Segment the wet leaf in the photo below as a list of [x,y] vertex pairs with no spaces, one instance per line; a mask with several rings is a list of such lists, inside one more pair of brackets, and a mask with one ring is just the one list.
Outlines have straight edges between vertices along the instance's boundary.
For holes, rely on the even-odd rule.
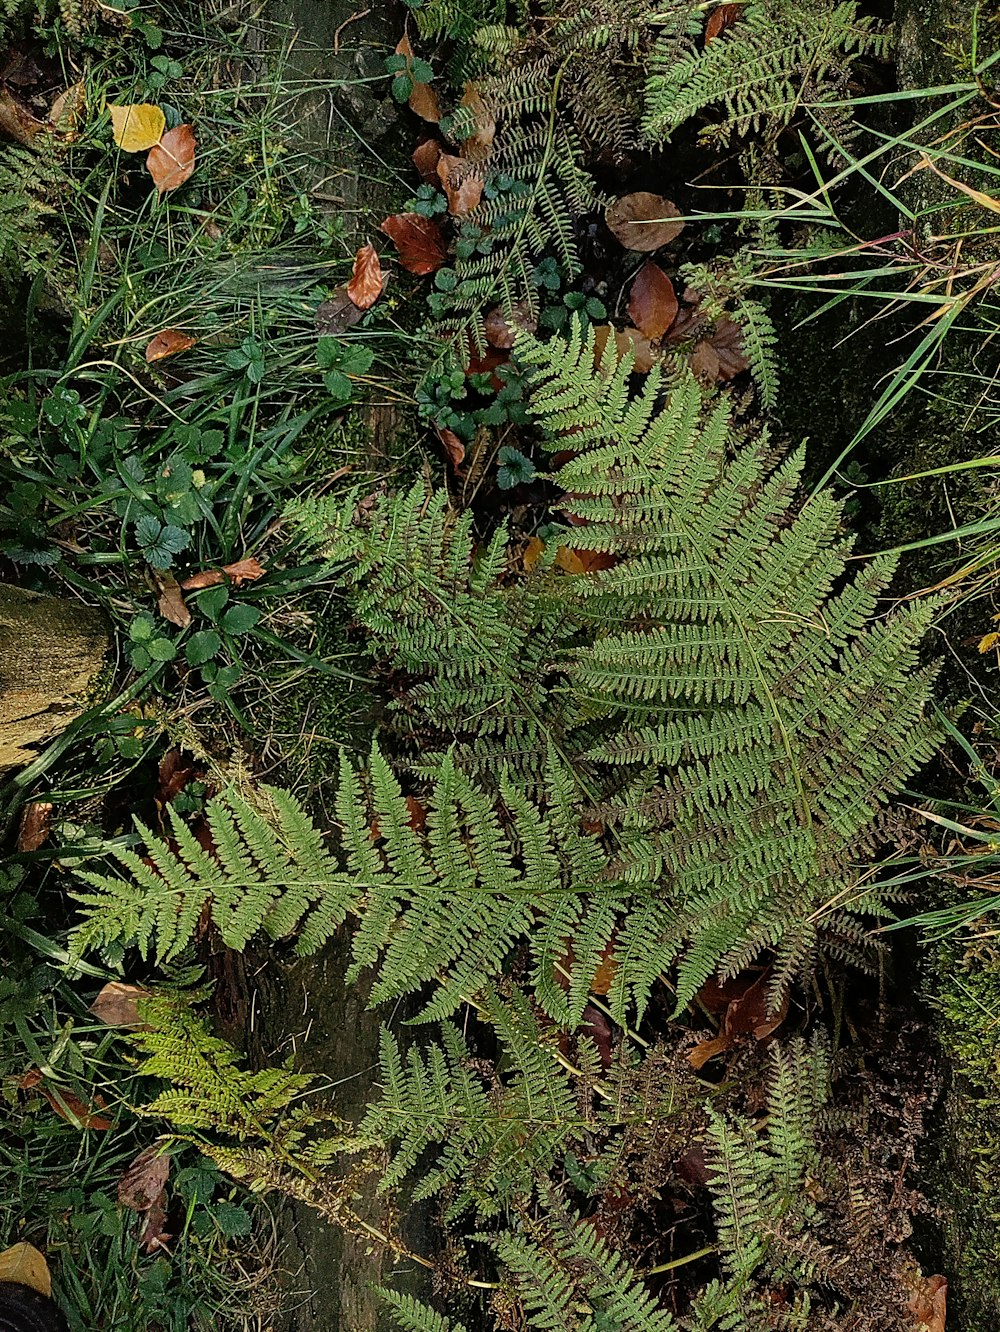
[[480,202],[484,186],[484,179],[474,164],[460,157],[442,154],[437,164],[437,174],[448,201],[448,212],[454,216],[464,216],[473,210]]
[[47,802],[32,802],[27,804],[22,812],[17,840],[17,851],[22,852],[32,852],[38,850],[48,839],[52,813],[54,806]]
[[581,1028],[592,1040],[600,1056],[602,1068],[606,1070],[610,1067],[613,1057],[612,1041],[613,1037],[612,1027],[606,1015],[589,1003],[583,1010]]
[[145,360],[150,364],[188,350],[196,344],[197,339],[175,328],[168,328],[155,335],[146,346],[145,353]]
[[145,1027],[138,1011],[138,1003],[149,996],[150,992],[140,987],[122,982],[109,982],[102,988],[88,1010],[91,1014],[106,1025],[141,1029]]
[[0,85],[0,133],[24,145],[30,145],[39,133],[47,128],[45,123],[37,119],[29,109],[7,89]]
[[153,578],[157,596],[157,606],[161,615],[171,623],[181,628],[185,628],[191,623],[192,615],[183,598],[181,586],[173,575],[165,571],[154,571]]
[[723,3],[711,12],[706,23],[704,38],[704,42],[706,46],[723,31],[738,21],[743,11],[743,3]]
[[678,312],[678,302],[671,280],[654,261],[646,261],[633,281],[628,307],[629,314],[634,324],[644,336],[654,342],[662,338],[671,326]]
[[45,1258],[39,1250],[29,1243],[20,1242],[0,1252],[0,1281],[16,1283],[30,1288],[47,1298],[51,1298],[52,1288],[50,1272]]
[[377,253],[370,243],[360,247],[356,254],[351,278],[346,287],[349,298],[359,309],[367,310],[376,302],[384,289],[385,281]]
[[484,162],[491,156],[496,130],[496,121],[483,99],[476,84],[467,81],[459,106],[465,109],[472,118],[475,128],[473,134],[463,140],[460,149],[460,155],[472,162]]
[[465,445],[455,432],[447,428],[435,427],[435,432],[443,446],[446,454],[453,467],[458,468],[465,459]]
[[160,107],[150,104],[109,104],[108,109],[111,115],[114,140],[118,147],[127,152],[147,151],[162,140],[166,126],[165,114]]
[[191,125],[183,124],[167,132],[162,139],[149,153],[146,164],[160,196],[183,185],[191,176],[195,168],[196,141]]
[[683,229],[685,223],[675,220],[681,213],[674,203],[657,194],[643,191],[623,196],[608,207],[606,221],[610,231],[626,249],[642,252],[651,252],[675,239]]
[[408,271],[417,275],[424,275],[434,272],[445,264],[447,256],[446,244],[440,229],[433,220],[414,213],[390,215],[384,219],[379,229],[391,238],[397,249],[400,263]]
[[417,170],[423,180],[430,183],[438,181],[437,170],[437,164],[442,155],[441,145],[435,139],[429,139],[417,146],[412,155],[412,159]]
[[252,556],[218,568],[201,571],[186,578],[180,585],[184,591],[198,590],[224,583],[228,577],[238,586],[245,582],[253,582],[265,575],[266,569]]
[[317,307],[314,318],[317,333],[321,336],[336,335],[345,331],[358,322],[363,316],[364,312],[350,298],[346,284],[335,289],[330,296]]

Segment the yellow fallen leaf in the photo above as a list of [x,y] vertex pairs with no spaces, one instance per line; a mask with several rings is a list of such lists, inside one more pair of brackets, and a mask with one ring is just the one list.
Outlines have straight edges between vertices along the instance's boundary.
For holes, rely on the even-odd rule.
[[14,1282],[31,1288],[47,1298],[51,1297],[51,1276],[45,1258],[33,1245],[22,1241],[0,1253],[0,1281]]
[[161,141],[166,125],[164,113],[159,107],[151,104],[131,104],[127,105],[109,105],[115,142],[124,152],[146,152]]
[[1000,633],[996,632],[990,632],[981,638],[978,644],[978,650],[980,654],[984,654],[1000,644]]

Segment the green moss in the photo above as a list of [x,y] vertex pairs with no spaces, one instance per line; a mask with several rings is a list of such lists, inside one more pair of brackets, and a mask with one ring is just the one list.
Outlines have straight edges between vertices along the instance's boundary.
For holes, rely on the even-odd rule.
[[966,1332],[994,1332],[1000,1324],[1000,944],[988,939],[968,949],[951,942],[938,945],[932,956],[931,984],[938,1014],[938,1031],[952,1068],[952,1082],[945,1099],[939,1160],[932,1176],[932,1196],[942,1220],[945,1243],[944,1268],[950,1282],[949,1305],[957,1313],[956,1324]]

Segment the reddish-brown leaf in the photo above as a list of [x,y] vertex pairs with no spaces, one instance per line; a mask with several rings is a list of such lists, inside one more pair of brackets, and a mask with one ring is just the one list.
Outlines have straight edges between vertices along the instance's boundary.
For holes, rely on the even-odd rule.
[[607,1016],[593,1005],[587,1004],[583,1011],[581,1028],[592,1040],[600,1056],[602,1066],[605,1070],[610,1067],[613,1056],[612,1044],[613,1036],[612,1028]]
[[47,128],[45,123],[34,116],[30,109],[10,92],[6,87],[0,86],[0,133],[24,145],[30,145],[39,133]]
[[161,808],[171,803],[182,790],[195,778],[196,768],[193,759],[185,757],[180,747],[174,746],[166,751],[159,762],[157,775],[158,783],[155,798]]
[[706,23],[704,38],[704,42],[706,46],[723,31],[737,22],[742,13],[743,7],[742,3],[723,3],[713,10]]
[[39,849],[48,838],[54,804],[45,802],[32,802],[27,804],[22,812],[17,840],[17,851],[22,852],[32,852]]
[[610,206],[606,213],[606,222],[611,232],[625,249],[642,252],[651,252],[675,239],[683,229],[684,223],[676,220],[681,214],[676,205],[662,196],[644,190],[621,197]]
[[146,163],[160,196],[183,185],[191,176],[195,168],[196,141],[191,124],[181,124],[163,135],[162,139],[149,152]]
[[446,243],[439,227],[432,219],[413,213],[388,216],[378,228],[391,239],[397,248],[401,265],[408,271],[417,275],[424,275],[434,272],[445,264],[447,256]]
[[473,121],[475,128],[472,135],[462,141],[459,155],[473,162],[485,162],[491,154],[496,130],[496,121],[483,99],[475,83],[467,82],[459,105],[467,110]]
[[347,293],[350,299],[359,309],[367,310],[376,302],[384,289],[385,281],[377,253],[370,243],[360,247],[356,254],[351,278],[347,285]]
[[919,1277],[913,1294],[909,1302],[908,1309],[914,1319],[914,1332],[946,1332],[947,1279],[941,1275],[933,1275],[928,1277]]
[[482,175],[474,164],[460,157],[442,154],[437,165],[437,175],[447,197],[449,213],[455,216],[464,216],[473,210],[479,203],[483,192],[484,182]]
[[434,139],[427,139],[416,148],[411,156],[417,170],[423,180],[429,183],[438,181],[437,165],[442,153],[441,145]]
[[145,359],[147,363],[154,363],[167,357],[175,355],[187,350],[194,346],[197,339],[175,328],[167,328],[154,336],[147,345],[145,351]]
[[142,999],[149,997],[149,991],[137,986],[121,982],[109,982],[100,991],[88,1011],[106,1025],[143,1029],[145,1025],[139,1015],[138,1004]]
[[671,280],[655,262],[648,259],[633,281],[628,307],[629,314],[635,326],[652,342],[659,341],[671,326],[678,312],[678,302]]
[[201,571],[186,578],[180,585],[184,591],[198,590],[222,584],[228,578],[238,586],[246,582],[253,582],[265,575],[266,569],[252,556],[218,568]]
[[[465,371],[467,376],[495,371],[501,365],[508,363],[510,358],[507,351],[489,347],[481,354],[470,340],[470,344]],[[503,381],[495,374],[491,374],[491,384],[498,392],[503,386]]]
[[727,382],[750,367],[742,349],[742,330],[731,320],[724,318],[717,323],[713,335],[698,342],[689,358],[690,367],[698,377],[708,382]]
[[453,467],[458,468],[464,460],[466,451],[465,445],[458,435],[450,429],[436,426],[435,431],[444,448],[446,454]]
[[689,357],[689,365],[693,373],[701,380],[708,383],[718,382],[720,366],[719,359],[710,341],[706,339],[699,342],[694,349]]

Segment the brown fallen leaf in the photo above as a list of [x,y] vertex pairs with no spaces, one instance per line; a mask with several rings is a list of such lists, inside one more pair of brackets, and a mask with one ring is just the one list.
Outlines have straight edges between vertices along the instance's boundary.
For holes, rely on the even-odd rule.
[[140,987],[122,982],[109,982],[103,986],[88,1010],[93,1016],[106,1025],[136,1029],[147,1029],[138,1012],[138,1005],[140,1001],[150,996],[150,992]]
[[364,312],[350,299],[346,284],[335,288],[330,297],[317,306],[314,318],[316,331],[319,336],[338,335],[356,324],[363,316]]
[[537,536],[531,536],[526,545],[522,557],[522,566],[525,572],[530,572],[537,564],[545,549],[545,543]]
[[29,802],[22,812],[17,840],[17,851],[22,852],[32,852],[37,850],[48,840],[53,804],[45,802]]
[[638,329],[630,328],[618,330],[609,325],[600,325],[595,330],[595,365],[600,363],[603,358],[606,348],[613,335],[617,361],[621,361],[630,351],[634,356],[633,373],[647,374],[655,362],[650,342]]
[[491,155],[496,131],[496,120],[484,101],[476,83],[466,82],[463,94],[459,104],[471,118],[475,131],[461,142],[460,155],[472,162],[484,163]]
[[[570,574],[579,575],[609,569],[617,563],[617,556],[609,552],[573,548],[561,545],[557,550],[555,557],[555,565]],[[607,991],[595,991],[601,993]]]
[[346,288],[350,300],[361,310],[366,310],[372,307],[384,290],[385,280],[376,250],[370,243],[357,249],[351,278]]
[[175,328],[169,328],[163,330],[152,338],[145,348],[145,359],[147,363],[153,363],[188,350],[196,344],[197,339]]
[[467,360],[464,368],[467,376],[490,373],[492,387],[498,392],[503,386],[503,381],[493,372],[500,366],[508,363],[510,359],[508,352],[504,350],[488,346],[481,354],[476,348],[474,344],[470,341]]
[[659,341],[667,332],[678,313],[678,302],[671,280],[655,262],[647,260],[634,279],[630,293],[628,312],[634,324],[642,334],[653,342]]
[[[52,1293],[51,1275],[45,1258],[39,1250],[29,1243],[21,1241],[0,1253],[0,1282],[11,1282],[30,1288],[48,1299]],[[32,1318],[32,1325],[36,1325]]]
[[429,183],[438,182],[437,165],[443,151],[440,144],[435,139],[427,139],[416,148],[411,156],[417,170],[423,180]]
[[157,598],[157,608],[162,616],[171,623],[181,628],[186,628],[192,622],[192,615],[184,600],[181,587],[176,578],[169,571],[153,570],[152,576]]
[[762,1042],[781,1026],[788,1014],[787,993],[776,1010],[771,1007],[769,990],[771,971],[766,969],[755,978],[745,975],[735,977],[721,984],[711,979],[699,992],[698,998],[709,1011],[725,1013],[717,1036],[700,1041],[689,1053],[688,1062],[693,1069],[699,1070],[713,1057],[730,1049],[739,1036],[750,1036]]
[[196,141],[191,124],[181,124],[165,133],[159,142],[153,146],[146,159],[146,165],[160,196],[181,186],[189,179],[195,168]]
[[218,568],[200,571],[183,580],[179,587],[186,591],[198,590],[222,584],[229,578],[238,586],[246,582],[253,582],[266,574],[266,569],[252,556]]
[[49,127],[63,134],[73,134],[78,127],[86,106],[86,91],[84,81],[79,81],[61,93],[53,100],[49,113]]
[[435,432],[443,446],[446,454],[453,467],[458,468],[465,459],[466,450],[465,445],[458,435],[450,429],[443,427],[435,427]]
[[678,236],[683,229],[684,223],[676,220],[681,214],[676,205],[662,196],[644,190],[621,197],[608,207],[606,217],[608,228],[625,249],[642,252],[651,252],[667,244]]
[[[442,113],[439,98],[432,84],[418,82],[414,79],[412,85],[412,91],[408,100],[408,104],[411,110],[423,119],[431,123],[439,123]],[[405,33],[395,49],[396,54],[403,55],[407,61],[407,69],[412,72],[412,58],[414,54],[408,35]]]
[[728,381],[749,368],[749,363],[742,352],[742,330],[731,320],[724,318],[717,323],[713,334],[697,343],[689,358],[690,367],[697,377],[710,383]]
[[[427,812],[425,807],[413,794],[405,796],[405,802],[409,815],[408,826],[415,831],[421,831],[426,827]],[[370,840],[375,841],[380,840],[382,835],[376,818],[369,827]]]
[[24,145],[30,145],[39,133],[47,129],[46,123],[40,120],[18,99],[6,87],[0,86],[0,133]]
[[436,271],[446,263],[447,253],[445,240],[436,222],[419,214],[408,213],[389,216],[383,220],[379,229],[391,239],[396,247],[401,265],[408,271],[417,275],[425,275]]
[[170,1158],[155,1145],[143,1149],[127,1167],[119,1180],[117,1191],[117,1199],[120,1205],[142,1212],[148,1210],[158,1200],[162,1200],[170,1172]]
[[706,23],[704,38],[704,42],[706,46],[723,31],[738,21],[741,16],[744,7],[742,3],[723,3],[713,10]]
[[919,1277],[916,1287],[908,1305],[908,1311],[914,1318],[913,1332],[946,1332],[947,1280],[943,1275],[934,1275],[927,1277]]
[[535,332],[538,324],[526,302],[518,302],[512,307],[509,316],[498,306],[489,311],[484,320],[486,339],[492,346],[501,350],[508,350],[513,347],[517,331]]
[[610,1067],[613,1057],[613,1034],[611,1025],[606,1015],[593,1005],[588,1003],[583,1010],[580,1030],[588,1035],[593,1042],[600,1056],[602,1068],[606,1070]]
[[139,1242],[147,1253],[163,1247],[172,1236],[165,1233],[166,1211],[165,1191],[170,1171],[170,1159],[154,1145],[143,1150],[129,1165],[119,1181],[117,1195],[119,1204],[147,1216]]
[[481,199],[484,186],[484,178],[474,164],[460,157],[442,154],[437,165],[437,174],[448,201],[448,210],[451,215],[459,217],[464,216],[477,207]]

